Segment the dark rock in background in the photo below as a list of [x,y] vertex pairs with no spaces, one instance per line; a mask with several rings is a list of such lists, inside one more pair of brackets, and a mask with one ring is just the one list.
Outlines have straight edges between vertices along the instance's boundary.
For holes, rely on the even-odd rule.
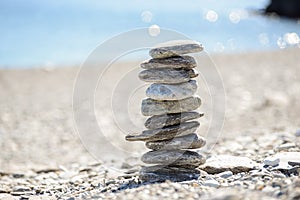
[[267,13],[275,13],[281,16],[292,18],[300,18],[300,1],[298,0],[272,0],[270,4],[267,7],[265,11]]

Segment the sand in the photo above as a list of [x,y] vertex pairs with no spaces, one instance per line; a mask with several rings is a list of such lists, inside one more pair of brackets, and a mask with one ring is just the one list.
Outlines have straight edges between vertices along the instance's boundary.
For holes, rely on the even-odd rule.
[[[0,172],[25,172],[32,169],[56,168],[60,166],[69,166],[75,163],[79,165],[94,162],[93,156],[84,148],[76,131],[73,119],[72,100],[73,88],[79,68],[77,65],[55,68],[21,69],[0,69],[0,78]],[[213,55],[212,59],[216,64],[223,80],[226,96],[226,105],[224,126],[221,134],[221,138],[232,138],[245,135],[255,136],[266,132],[295,131],[300,128],[300,78],[299,48],[291,48],[291,49],[262,52],[251,52],[246,54],[224,55]],[[198,94],[205,99],[201,109],[207,116],[200,120],[204,128],[199,129],[199,134],[205,133],[209,126],[210,114],[209,98],[206,91]],[[120,163],[127,159],[107,149],[102,161],[109,166],[120,167]],[[129,143],[124,141],[121,146],[123,152],[128,146],[129,152],[136,151],[136,158],[147,150],[140,143]],[[122,142],[124,138],[124,131],[119,134],[114,131],[109,139],[113,143],[112,138]],[[117,64],[120,69],[137,64],[135,62],[125,62]],[[111,115],[106,115],[106,108],[97,111],[104,120]],[[98,148],[102,149],[109,148],[107,141],[100,142]],[[135,111],[134,120],[141,116]],[[201,63],[197,70],[201,72]],[[134,106],[138,108],[139,104]]]

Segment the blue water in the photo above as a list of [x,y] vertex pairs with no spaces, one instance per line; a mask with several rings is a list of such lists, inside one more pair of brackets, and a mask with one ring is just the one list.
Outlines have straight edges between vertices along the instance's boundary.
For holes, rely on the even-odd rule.
[[264,8],[268,1],[264,0],[251,1],[247,0],[189,0],[185,1],[179,0],[125,0],[103,1],[97,0],[81,1],[67,0],[63,1],[47,0],[42,1],[34,0],[0,0],[0,67],[24,67],[65,65],[80,64],[97,45],[115,35],[133,29],[150,26],[155,24],[162,28],[172,29],[180,32],[195,40],[202,42],[209,53],[220,52],[242,52],[283,48],[298,45],[300,33],[300,22],[274,18],[269,18],[254,14],[253,11]]

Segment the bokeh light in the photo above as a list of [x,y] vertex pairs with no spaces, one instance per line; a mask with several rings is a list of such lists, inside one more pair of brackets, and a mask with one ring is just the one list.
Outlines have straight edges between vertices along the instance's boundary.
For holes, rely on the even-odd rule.
[[246,10],[240,9],[238,10],[232,10],[229,14],[229,19],[232,23],[236,24],[240,22],[242,19],[246,19],[248,16],[248,12]]
[[210,10],[208,11],[207,12],[205,18],[210,22],[216,22],[218,19],[218,15],[215,11],[211,10]]
[[291,45],[295,45],[299,44],[300,40],[298,34],[294,32],[290,33],[286,33],[284,36],[284,40],[287,44]]
[[155,25],[151,25],[148,30],[149,35],[153,37],[158,36],[160,33],[160,27],[159,26],[154,24]]
[[224,51],[225,49],[225,47],[223,43],[221,42],[217,42],[214,49],[215,52],[220,53]]
[[282,37],[279,37],[277,40],[277,44],[280,49],[282,49],[286,48],[287,44],[286,43]]
[[259,33],[258,39],[259,37],[259,42],[263,45],[268,45],[270,41],[267,33],[261,33],[260,35]]
[[240,19],[240,15],[236,12],[232,12],[229,14],[229,18],[232,23],[239,23],[241,18]]
[[228,40],[227,43],[228,49],[233,51],[234,50],[236,49],[236,40],[233,38],[232,38]]
[[141,15],[142,21],[148,23],[150,23],[152,20],[153,16],[152,12],[148,11],[143,11]]

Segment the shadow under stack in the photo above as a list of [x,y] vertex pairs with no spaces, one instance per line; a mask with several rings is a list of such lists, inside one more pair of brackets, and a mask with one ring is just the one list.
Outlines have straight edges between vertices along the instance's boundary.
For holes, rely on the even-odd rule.
[[143,155],[141,159],[144,163],[152,165],[141,168],[140,179],[147,182],[161,182],[167,180],[176,181],[184,181],[198,178],[200,173],[197,169],[198,166],[205,163],[205,157],[197,152],[191,151],[188,149],[198,149],[205,145],[205,139],[196,134],[196,130],[200,125],[198,121],[192,121],[199,118],[204,115],[194,111],[201,106],[201,99],[195,95],[197,88],[197,81],[192,79],[197,77],[198,73],[194,69],[197,65],[195,58],[184,54],[199,52],[203,50],[202,44],[192,41],[170,41],[151,49],[149,53],[152,58],[142,63],[141,66],[144,70],[140,72],[139,77],[142,81],[153,83],[146,89],[146,95],[148,98],[143,100],[141,109],[143,116],[150,116],[145,123],[146,130],[139,134],[131,134],[126,136],[126,140],[131,141],[142,141],[146,142],[146,147],[152,150]]

